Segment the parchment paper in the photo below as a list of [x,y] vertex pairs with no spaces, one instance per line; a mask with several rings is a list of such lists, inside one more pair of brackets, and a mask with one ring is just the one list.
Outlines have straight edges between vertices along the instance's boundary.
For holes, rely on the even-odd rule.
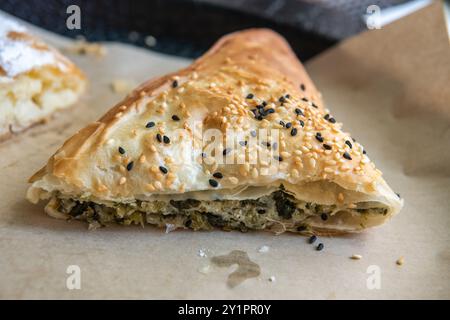
[[[405,198],[405,209],[386,225],[357,235],[320,239],[326,247],[318,253],[305,237],[286,234],[275,236],[269,233],[209,232],[176,231],[166,234],[161,229],[113,226],[92,232],[87,231],[85,224],[52,219],[43,213],[43,204],[35,206],[24,200],[28,179],[70,135],[104,113],[122,95],[111,92],[110,84],[115,78],[138,82],[186,66],[190,61],[158,54],[142,49],[115,43],[107,44],[108,54],[103,58],[69,55],[87,74],[90,80],[90,91],[77,106],[60,114],[47,125],[35,127],[0,144],[0,298],[149,298],[299,299],[450,298],[450,50],[441,3],[437,3],[382,29],[369,31],[345,42],[309,62],[307,66],[311,76],[322,92],[328,106],[349,132],[367,148],[369,155],[383,172],[390,185]],[[237,267],[221,268],[210,264],[210,257],[227,254],[233,250],[243,250],[261,269],[260,276],[245,281],[233,289],[226,286],[227,276]],[[78,265],[81,271],[81,290],[69,290],[66,286],[68,265]],[[33,29],[56,47],[66,47],[70,41],[41,30]],[[367,282],[379,270],[380,289],[369,289]],[[396,260],[404,256],[404,266],[396,266]],[[353,254],[363,255],[361,260],[348,259]],[[261,254],[258,249],[265,245],[271,249]]]

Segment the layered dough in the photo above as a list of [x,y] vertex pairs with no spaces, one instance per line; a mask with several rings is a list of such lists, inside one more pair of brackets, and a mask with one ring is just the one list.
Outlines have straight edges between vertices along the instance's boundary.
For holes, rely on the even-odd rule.
[[[205,229],[216,227],[227,229],[267,229],[279,231],[327,233],[356,232],[382,223],[400,210],[403,202],[389,187],[383,179],[382,174],[369,159],[363,147],[342,130],[341,125],[324,106],[320,94],[284,39],[270,30],[254,29],[231,34],[221,39],[203,56],[186,69],[144,83],[100,119],[81,130],[68,140],[30,180],[32,184],[27,195],[31,201],[50,200],[45,210],[54,217],[83,219],[96,226],[110,223],[167,225],[184,228]],[[204,133],[210,130],[220,133],[222,138],[212,147]]]
[[18,132],[45,120],[58,109],[66,108],[75,103],[84,90],[86,83],[85,77],[76,66],[54,49],[27,33],[26,28],[12,21],[1,17],[0,25],[0,139],[8,137],[11,133]]

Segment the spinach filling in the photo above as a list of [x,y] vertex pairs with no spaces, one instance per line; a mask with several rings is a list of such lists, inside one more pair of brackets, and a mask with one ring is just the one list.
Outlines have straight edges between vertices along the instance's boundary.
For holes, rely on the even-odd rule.
[[[323,205],[315,203],[300,201],[284,190],[280,189],[268,195],[256,199],[238,200],[214,200],[202,201],[191,199],[178,201],[172,200],[167,202],[159,200],[148,202],[138,200],[132,203],[120,203],[102,204],[86,201],[56,197],[54,207],[59,212],[73,219],[85,220],[93,226],[102,226],[112,222],[126,225],[135,224],[149,224],[161,227],[172,225],[178,228],[187,228],[197,230],[209,230],[216,228],[227,230],[236,229],[244,232],[250,229],[269,229],[282,225],[283,231],[302,232],[309,232],[309,219],[320,219],[324,221],[342,209],[332,205]],[[355,214],[365,214],[369,213],[386,214],[387,208],[357,208],[351,209],[344,209]]]

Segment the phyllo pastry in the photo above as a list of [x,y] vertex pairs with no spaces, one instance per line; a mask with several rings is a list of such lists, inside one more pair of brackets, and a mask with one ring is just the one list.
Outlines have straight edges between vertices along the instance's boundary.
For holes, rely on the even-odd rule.
[[327,234],[358,231],[381,224],[401,209],[402,201],[389,187],[368,157],[362,146],[341,129],[341,125],[324,106],[319,93],[285,40],[279,35],[266,29],[253,29],[231,34],[220,39],[207,53],[185,69],[144,83],[97,121],[89,125],[70,138],[30,180],[32,184],[27,196],[33,203],[47,198],[46,212],[54,217],[87,220],[93,228],[113,222],[123,224],[148,224],[164,227],[200,230],[213,228],[247,230],[252,229]]
[[85,77],[76,66],[54,49],[48,46],[39,39],[29,34],[26,28],[4,17],[0,17],[0,139],[4,139],[13,133],[21,131],[37,123],[47,120],[54,111],[65,108],[76,102],[85,87]]

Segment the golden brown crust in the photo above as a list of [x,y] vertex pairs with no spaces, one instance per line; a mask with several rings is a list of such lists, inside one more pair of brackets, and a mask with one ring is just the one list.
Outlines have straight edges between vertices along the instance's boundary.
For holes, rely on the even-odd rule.
[[[365,155],[362,146],[351,140],[349,135],[341,131],[341,126],[324,107],[319,93],[285,40],[273,31],[262,29],[252,29],[231,34],[220,39],[207,53],[185,69],[144,83],[102,117],[73,136],[52,156],[47,165],[30,179],[33,184],[30,190],[49,193],[57,191],[75,196],[86,196],[115,201],[138,198],[147,198],[156,194],[172,194],[210,190],[228,190],[232,193],[241,187],[283,185],[292,192],[308,183],[323,182],[338,186],[334,192],[321,192],[319,185],[316,193],[326,193],[326,201],[333,203],[350,203],[356,199],[354,193],[374,195],[382,188],[391,202],[392,193],[381,177],[381,173]],[[225,135],[222,147],[226,157],[245,158],[243,163],[219,163],[207,156],[209,163],[202,156],[204,144],[196,132],[199,126],[205,129],[215,129]],[[276,148],[272,141],[266,146],[252,144],[252,130],[275,129],[279,134]],[[226,142],[237,134],[244,134],[248,145],[234,145],[232,150],[225,150]],[[269,164],[264,161],[250,162],[251,155],[257,149],[259,158],[269,156]],[[154,121],[154,126],[146,128],[147,121]],[[213,173],[220,173],[224,178],[215,178]],[[271,169],[273,164],[276,172],[263,173]],[[234,129],[235,135],[229,135],[229,129]],[[164,136],[168,138],[166,143],[162,141]]]

